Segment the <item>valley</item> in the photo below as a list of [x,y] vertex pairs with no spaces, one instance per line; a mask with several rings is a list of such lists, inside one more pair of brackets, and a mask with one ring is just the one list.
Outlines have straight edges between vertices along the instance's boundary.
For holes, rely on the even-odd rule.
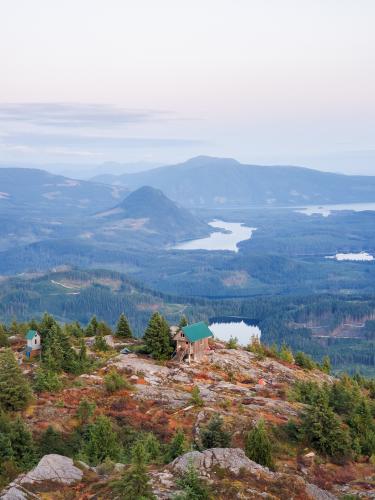
[[375,500],[375,64],[375,1],[236,1],[64,0],[7,0],[0,6],[0,500]]
[[[25,169],[0,169],[0,190],[8,195],[0,200],[0,286],[3,303],[0,309],[0,320],[9,321],[14,317],[40,316],[47,309],[64,322],[73,316],[85,323],[94,312],[110,323],[125,302],[137,335],[141,334],[151,310],[160,308],[172,322],[185,307],[193,320],[236,314],[237,309],[265,301],[270,305],[278,298],[292,305],[297,297],[315,297],[324,303],[324,296],[337,296],[338,300],[360,297],[360,301],[366,301],[374,294],[375,265],[372,257],[375,253],[375,212],[370,205],[346,192],[336,193],[336,199],[320,198],[323,203],[300,214],[301,199],[275,197],[275,202],[264,204],[264,199],[253,198],[260,192],[259,182],[249,188],[246,206],[235,208],[224,202],[208,209],[207,203],[196,204],[186,190],[186,197],[168,189],[170,198],[157,187],[143,186],[131,191],[135,184],[110,186],[94,181],[77,181],[35,170],[31,179]],[[262,327],[262,338],[269,342],[287,342],[294,348],[302,348],[320,359],[324,351],[341,352],[334,363],[337,368],[354,370],[357,363],[368,373],[372,366],[373,339],[362,338],[356,346],[353,339],[337,339],[327,348],[327,341],[310,340],[309,334],[301,346],[300,337],[282,328],[277,336]],[[181,166],[163,168],[130,175],[149,183],[154,179],[162,180],[167,172],[180,187],[188,180],[198,191],[204,175],[211,174],[210,188],[223,195],[222,176],[234,172],[260,173],[257,168],[244,166],[232,161],[204,158],[194,158]],[[275,167],[261,186],[271,193],[294,179],[310,179],[303,188],[327,192],[326,180],[332,177],[313,171]],[[68,272],[91,276],[94,282],[85,286],[61,279],[58,273],[47,281],[45,276],[68,265]],[[120,276],[118,291],[96,277],[107,272]],[[144,303],[136,304],[143,292],[127,297],[127,281],[147,291]],[[363,182],[374,196],[369,178],[352,178],[353,187]],[[237,194],[246,180],[236,176],[238,185],[233,192]],[[344,186],[349,176],[336,176],[332,178]],[[44,194],[57,191],[55,200]],[[252,317],[266,321],[263,313]],[[328,338],[336,336],[328,329]],[[272,310],[271,318],[278,314]],[[242,318],[249,317],[242,311]]]

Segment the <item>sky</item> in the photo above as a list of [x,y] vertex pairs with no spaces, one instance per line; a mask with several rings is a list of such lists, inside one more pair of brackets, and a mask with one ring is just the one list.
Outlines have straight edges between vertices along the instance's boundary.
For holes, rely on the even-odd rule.
[[245,163],[302,165],[325,170],[375,175],[375,31],[373,27],[375,16],[375,0],[63,0],[1,0],[0,33],[0,164],[23,164],[52,166],[56,164],[91,165],[109,162],[163,164],[176,163],[198,155],[232,157]]

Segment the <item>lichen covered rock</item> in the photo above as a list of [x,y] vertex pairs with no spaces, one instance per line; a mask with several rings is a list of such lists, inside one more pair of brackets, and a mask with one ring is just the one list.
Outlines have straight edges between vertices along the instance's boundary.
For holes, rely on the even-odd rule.
[[71,485],[80,481],[83,476],[83,472],[73,464],[73,459],[57,454],[50,454],[44,456],[40,461],[36,467],[27,473],[20,476],[9,485],[7,489],[3,491],[0,497],[3,500],[22,500],[34,498],[40,498],[37,494],[39,489],[44,490],[47,482],[50,485]]

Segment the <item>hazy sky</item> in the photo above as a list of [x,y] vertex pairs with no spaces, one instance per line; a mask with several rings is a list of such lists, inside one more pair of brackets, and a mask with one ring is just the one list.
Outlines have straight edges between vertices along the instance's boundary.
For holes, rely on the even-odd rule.
[[201,154],[234,157],[243,162],[303,164],[328,170],[375,174],[375,0],[0,0],[0,162],[24,163],[130,161],[176,162]]

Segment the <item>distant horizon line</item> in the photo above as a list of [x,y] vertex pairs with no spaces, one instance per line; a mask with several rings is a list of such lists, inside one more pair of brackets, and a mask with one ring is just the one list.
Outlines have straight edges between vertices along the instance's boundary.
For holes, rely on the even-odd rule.
[[[253,167],[276,168],[292,168],[310,170],[326,174],[342,175],[352,177],[374,177],[375,173],[361,173],[343,172],[335,170],[327,170],[317,167],[308,166],[301,164],[279,163],[264,163],[260,162],[254,163],[246,163],[229,156],[218,156],[202,154],[190,157],[185,160],[177,162],[164,162],[148,160],[123,161],[109,160],[105,160],[101,162],[91,162],[87,163],[73,162],[47,162],[43,161],[39,162],[14,161],[8,162],[0,161],[0,168],[28,169],[43,170],[55,175],[61,175],[67,177],[71,176],[75,172],[63,173],[64,169],[77,168],[79,175],[79,169],[86,170],[88,174],[92,170],[97,170],[105,166],[115,168],[137,167],[146,167],[128,172],[124,171],[115,173],[110,171],[97,172],[92,172],[92,177],[96,177],[101,175],[118,176],[135,174],[166,167],[180,166],[192,161],[202,159],[202,161],[207,160],[231,161],[243,166]],[[59,168],[63,171],[53,171],[53,168]],[[375,152],[375,150],[366,150],[369,152]]]

